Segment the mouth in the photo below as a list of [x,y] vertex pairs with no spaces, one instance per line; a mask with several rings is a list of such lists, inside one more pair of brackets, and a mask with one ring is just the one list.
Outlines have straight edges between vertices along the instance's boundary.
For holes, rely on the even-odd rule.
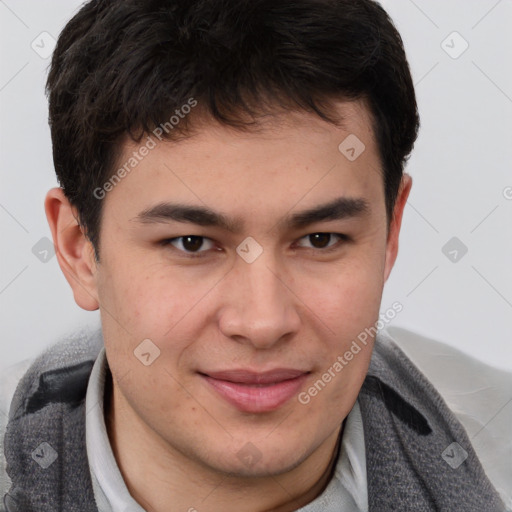
[[222,398],[242,412],[253,413],[260,413],[274,411],[283,405],[300,391],[309,372],[295,369],[277,369],[261,373],[244,370],[232,370],[219,372],[199,373],[205,382]]

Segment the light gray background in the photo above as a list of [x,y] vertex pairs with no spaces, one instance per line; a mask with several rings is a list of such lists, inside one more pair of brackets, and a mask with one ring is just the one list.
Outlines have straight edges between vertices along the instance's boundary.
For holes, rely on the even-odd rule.
[[[383,2],[403,37],[416,86],[422,125],[420,135],[407,169],[415,183],[405,212],[399,257],[385,289],[382,312],[397,300],[403,304],[403,310],[392,322],[457,347],[490,364],[512,370],[512,340],[510,322],[512,315],[512,28],[512,0],[388,0]],[[44,84],[49,58],[43,58],[51,43],[49,34],[55,38],[81,2],[70,0],[0,0],[0,37],[1,41],[0,96],[1,121],[0,132],[0,225],[1,233],[0,310],[2,330],[0,368],[35,354],[61,336],[82,325],[99,325],[99,314],[82,311],[76,304],[54,256],[44,263],[31,250],[44,237],[51,237],[44,213],[43,202],[46,191],[57,184],[53,169]],[[453,263],[441,249],[455,236],[469,249]],[[452,32],[457,31],[470,47],[456,59],[465,42]],[[44,245],[34,252],[44,258]]]

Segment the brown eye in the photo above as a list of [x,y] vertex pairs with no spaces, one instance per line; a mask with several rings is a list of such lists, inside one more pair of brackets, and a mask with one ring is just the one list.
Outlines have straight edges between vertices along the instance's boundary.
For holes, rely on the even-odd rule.
[[327,233],[316,233],[308,236],[311,242],[315,248],[323,248],[327,246],[328,246],[329,242],[331,239],[331,235]]
[[335,233],[326,233],[320,232],[307,235],[299,240],[306,240],[312,245],[308,247],[309,246],[299,245],[304,248],[310,248],[314,249],[325,250],[335,249],[341,244],[349,239],[346,235]]
[[181,238],[183,239],[182,244],[183,246],[186,251],[196,252],[197,251],[202,247],[203,243],[203,237],[197,236],[186,236]]
[[201,256],[210,249],[213,248],[213,242],[208,238],[202,236],[192,235],[178,237],[164,240],[160,243],[165,246],[171,246],[180,252],[184,253],[185,256],[189,255],[192,256]]

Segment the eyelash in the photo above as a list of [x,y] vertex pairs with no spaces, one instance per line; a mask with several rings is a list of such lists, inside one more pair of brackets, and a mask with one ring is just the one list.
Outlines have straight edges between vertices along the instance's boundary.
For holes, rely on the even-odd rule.
[[[178,249],[172,246],[171,242],[189,237],[195,237],[207,240],[212,240],[207,237],[196,235],[186,235],[162,240],[159,244],[165,247],[170,246],[183,254],[185,258],[189,258],[190,259],[206,257],[208,252],[208,250],[196,252],[187,252],[181,249]],[[316,234],[329,235],[333,235],[339,237],[341,241],[325,248],[304,248],[325,254],[328,254],[340,249],[340,245],[349,241],[350,241],[350,237],[342,233],[324,232],[315,232],[304,236],[299,239],[300,240]]]

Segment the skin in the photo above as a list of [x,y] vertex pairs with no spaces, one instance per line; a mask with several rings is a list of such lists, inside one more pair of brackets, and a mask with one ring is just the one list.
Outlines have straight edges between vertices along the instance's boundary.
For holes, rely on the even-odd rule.
[[[207,125],[186,141],[159,143],[104,199],[98,264],[91,246],[76,221],[76,214],[60,188],[50,190],[45,205],[59,263],[79,306],[87,310],[100,309],[107,357],[113,377],[113,391],[107,414],[108,433],[120,470],[133,497],[149,512],[165,512],[195,509],[212,511],[292,511],[310,502],[322,492],[332,475],[333,456],[342,423],[353,406],[368,369],[373,345],[372,339],[336,377],[305,406],[295,396],[273,412],[243,413],[213,390],[198,372],[241,368],[263,371],[276,368],[295,368],[310,372],[300,391],[307,390],[347,350],[358,334],[378,321],[383,287],[396,260],[402,215],[413,180],[405,174],[388,231],[381,166],[367,108],[360,101],[337,104],[344,117],[344,128],[336,127],[309,113],[284,113],[265,120],[260,131],[245,133],[215,124]],[[243,224],[239,232],[231,233],[222,228],[175,221],[139,222],[136,217],[144,210],[167,201],[207,207]],[[343,219],[322,221],[297,229],[286,228],[281,222],[286,216],[321,205],[340,197],[364,199],[370,207],[365,214]],[[366,145],[366,150],[351,163],[337,147],[352,132]],[[133,352],[147,338],[160,348],[160,356],[146,367]],[[253,263],[247,263],[235,250],[250,235],[264,251]],[[186,257],[196,249],[179,237],[202,236],[198,258]],[[239,456],[249,442],[259,454],[252,465]],[[138,146],[125,140],[119,163],[120,167]],[[316,242],[314,233],[343,233],[349,240],[332,236]],[[325,244],[336,249],[325,254]],[[162,245],[164,239],[174,239],[172,244]]]

